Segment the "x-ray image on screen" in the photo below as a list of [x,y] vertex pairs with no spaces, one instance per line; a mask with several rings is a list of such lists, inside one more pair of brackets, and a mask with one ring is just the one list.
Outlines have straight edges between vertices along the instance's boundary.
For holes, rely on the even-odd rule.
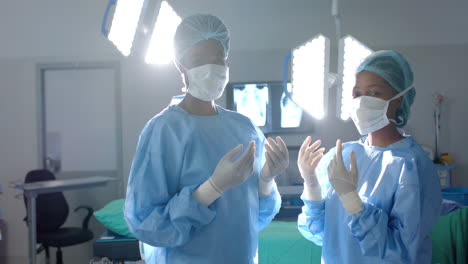
[[236,111],[250,118],[256,125],[260,127],[265,126],[267,119],[267,111],[269,103],[268,85],[248,84],[243,85],[236,85],[233,90],[233,95],[234,103]]
[[[281,127],[284,128],[296,128],[300,126],[303,113],[303,111],[301,107],[300,107],[288,97],[287,97],[285,93],[283,93],[280,100],[281,114]],[[288,85],[288,89],[289,91],[291,85],[289,83]]]

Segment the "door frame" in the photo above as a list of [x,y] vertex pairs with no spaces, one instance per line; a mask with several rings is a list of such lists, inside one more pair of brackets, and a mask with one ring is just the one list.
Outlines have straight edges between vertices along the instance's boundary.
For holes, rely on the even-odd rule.
[[[46,107],[45,84],[45,72],[49,70],[70,70],[77,69],[81,70],[98,69],[109,69],[113,70],[115,74],[114,81],[116,109],[115,108],[116,118],[116,144],[117,184],[118,188],[117,192],[122,195],[123,191],[123,158],[122,113],[121,80],[120,63],[117,61],[112,61],[108,62],[97,62],[49,63],[39,63],[36,65],[37,107],[37,126],[38,158],[38,168],[47,169],[46,162]],[[73,176],[96,176],[97,172],[84,172],[79,175],[70,175]]]

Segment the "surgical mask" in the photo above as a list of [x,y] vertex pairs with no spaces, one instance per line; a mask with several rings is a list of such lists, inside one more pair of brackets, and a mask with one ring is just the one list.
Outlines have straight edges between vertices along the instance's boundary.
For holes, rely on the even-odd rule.
[[[390,101],[394,100],[402,96],[415,86],[411,86],[401,92],[390,99],[386,100],[370,96],[361,96],[356,98],[352,100],[351,107],[351,117],[360,134],[365,135],[376,131],[388,125],[390,122],[387,116],[387,111]],[[395,122],[394,119],[390,121]]]
[[187,92],[193,96],[201,100],[206,101],[211,101],[220,98],[229,80],[229,69],[227,66],[212,64],[206,64],[186,71],[189,84],[188,85]]

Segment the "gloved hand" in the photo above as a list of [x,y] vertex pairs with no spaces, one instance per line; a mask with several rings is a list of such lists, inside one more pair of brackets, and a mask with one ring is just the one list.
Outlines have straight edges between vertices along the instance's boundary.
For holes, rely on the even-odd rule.
[[219,193],[222,193],[226,190],[244,182],[252,173],[255,156],[256,149],[254,141],[250,141],[249,145],[245,151],[240,158],[233,163],[233,160],[238,154],[244,146],[240,145],[235,148],[222,157],[217,166],[210,180]]
[[307,200],[318,201],[322,199],[321,194],[321,188],[317,179],[315,171],[317,165],[323,156],[325,148],[316,149],[321,145],[321,140],[316,140],[311,146],[312,137],[308,136],[304,141],[300,149],[298,157],[297,163],[301,176],[304,180],[304,193]]
[[286,170],[289,165],[289,155],[287,147],[285,143],[279,135],[275,140],[271,138],[267,138],[267,143],[264,145],[266,149],[265,156],[266,154],[266,161],[263,167],[260,175],[259,190],[261,196],[266,196],[270,194],[272,189],[273,183],[274,178]]
[[343,146],[340,138],[336,143],[336,152],[335,156],[328,166],[328,174],[329,180],[331,184],[337,193],[344,207],[350,215],[355,214],[361,211],[363,207],[360,198],[357,193],[358,171],[354,152],[351,152],[350,157],[350,170],[348,171],[344,165],[342,154]]
[[243,154],[235,161],[232,160],[239,154],[243,147],[242,145],[239,145],[230,151],[222,157],[212,175],[208,180],[197,188],[193,194],[194,197],[197,201],[206,206],[210,204],[220,196],[226,190],[242,183],[251,175],[255,158],[255,153],[256,149],[254,141],[251,141]]

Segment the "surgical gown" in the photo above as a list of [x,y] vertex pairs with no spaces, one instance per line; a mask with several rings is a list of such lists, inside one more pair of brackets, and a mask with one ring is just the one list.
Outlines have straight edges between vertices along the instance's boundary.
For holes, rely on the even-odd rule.
[[[150,120],[141,132],[130,173],[125,208],[125,217],[130,230],[143,243],[144,253],[147,264],[164,263],[225,263],[229,264],[252,263],[256,254],[258,241],[258,232],[269,223],[279,210],[281,204],[281,200],[275,183],[269,196],[259,198],[258,185],[260,172],[265,160],[263,146],[265,139],[260,130],[246,117],[235,112],[229,111],[217,106],[218,115],[202,116],[191,115],[176,105],[172,105]],[[240,143],[244,145],[243,153],[251,139],[256,142],[256,159],[253,172],[245,182],[228,190],[208,207],[199,204],[192,196],[193,191],[211,176],[221,158]]]
[[349,156],[351,151],[355,152],[359,177],[357,191],[363,203],[363,210],[357,214],[349,216],[328,180],[327,168],[336,151],[332,149],[322,158],[316,170],[318,179],[322,188],[322,201],[307,201],[302,195],[305,204],[298,220],[298,227],[303,236],[317,244],[322,246],[322,263],[329,263],[431,263],[431,241],[428,234],[439,216],[441,204],[441,195],[440,184],[432,162],[410,135],[403,139],[386,147],[380,147],[370,146],[365,143],[366,136],[357,141],[344,143],[343,158],[345,165],[349,170]]

